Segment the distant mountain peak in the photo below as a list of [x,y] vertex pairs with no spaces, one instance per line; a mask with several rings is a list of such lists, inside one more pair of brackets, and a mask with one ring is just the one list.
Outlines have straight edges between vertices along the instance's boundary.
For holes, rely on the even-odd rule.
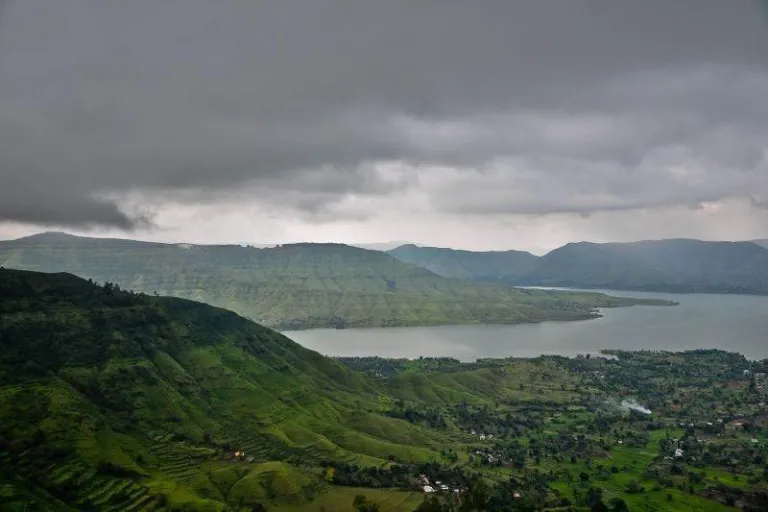
[[60,240],[65,239],[86,238],[82,237],[68,233],[60,231],[46,231],[44,232],[38,233],[19,238],[16,240]]

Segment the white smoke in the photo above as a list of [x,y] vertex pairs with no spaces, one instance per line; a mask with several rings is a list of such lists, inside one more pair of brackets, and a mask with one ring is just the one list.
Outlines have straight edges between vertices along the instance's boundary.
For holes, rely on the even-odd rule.
[[620,405],[622,409],[627,411],[632,410],[646,414],[651,414],[651,410],[645,407],[633,399],[623,399]]

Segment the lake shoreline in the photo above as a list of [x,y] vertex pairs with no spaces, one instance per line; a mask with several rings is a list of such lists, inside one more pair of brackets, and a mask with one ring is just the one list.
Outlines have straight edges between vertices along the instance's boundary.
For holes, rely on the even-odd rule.
[[685,295],[617,290],[604,290],[613,295],[632,294],[633,298],[653,298],[679,301],[676,307],[641,307],[599,308],[599,315],[586,321],[565,320],[510,324],[448,324],[436,326],[359,327],[344,329],[318,329],[282,331],[284,335],[310,349],[332,357],[355,357],[376,356],[388,358],[449,357],[469,362],[484,358],[537,357],[545,354],[571,356],[589,353],[595,354],[602,350],[665,350],[680,351],[702,349],[719,349],[741,353],[751,360],[768,359],[768,345],[764,342],[768,327],[768,296],[724,294],[699,294]]

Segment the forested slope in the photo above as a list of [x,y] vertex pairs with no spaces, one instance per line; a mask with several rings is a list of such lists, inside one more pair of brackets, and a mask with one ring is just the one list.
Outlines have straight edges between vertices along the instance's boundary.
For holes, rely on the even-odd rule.
[[475,252],[404,245],[388,252],[405,262],[422,266],[446,277],[461,277],[483,282],[494,281],[517,285],[636,290],[685,293],[733,293],[768,294],[768,249],[757,242],[717,242],[681,239],[626,243],[570,243],[540,257],[516,251],[496,252]]
[[[342,366],[232,312],[181,299],[145,296],[124,292],[110,284],[100,287],[68,274],[46,274],[0,269],[0,508],[6,510],[16,503],[28,505],[25,510],[180,510],[187,502],[202,510],[224,510],[244,499],[249,503],[286,500],[294,504],[308,500],[321,479],[300,468],[318,466],[329,460],[381,465],[390,455],[404,461],[427,460],[440,442],[426,430],[391,418],[378,432],[361,432],[359,424],[377,425],[368,412],[378,410],[379,386]],[[233,452],[244,451],[243,465],[233,464]]]
[[191,299],[230,309],[267,326],[282,329],[318,327],[398,326],[461,323],[512,323],[593,318],[595,307],[627,306],[641,301],[613,298],[603,295],[519,290],[507,285],[482,284],[442,277],[420,267],[404,263],[385,253],[338,244],[294,244],[268,248],[151,243],[123,240],[78,237],[57,233],[44,234],[0,243],[0,266],[47,272],[69,272],[101,282],[114,282],[127,289]]

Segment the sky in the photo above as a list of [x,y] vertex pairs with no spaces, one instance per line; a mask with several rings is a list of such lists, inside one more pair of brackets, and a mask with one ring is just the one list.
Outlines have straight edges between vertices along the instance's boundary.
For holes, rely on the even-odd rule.
[[520,249],[541,253],[571,241],[625,241],[679,237],[725,240],[768,238],[768,3],[758,0],[645,0],[636,3],[611,0],[484,0],[476,2],[423,0],[281,0],[253,2],[230,0],[0,0],[0,240],[47,230],[161,241],[203,243],[278,243],[304,241],[375,243],[395,240],[479,250]]

